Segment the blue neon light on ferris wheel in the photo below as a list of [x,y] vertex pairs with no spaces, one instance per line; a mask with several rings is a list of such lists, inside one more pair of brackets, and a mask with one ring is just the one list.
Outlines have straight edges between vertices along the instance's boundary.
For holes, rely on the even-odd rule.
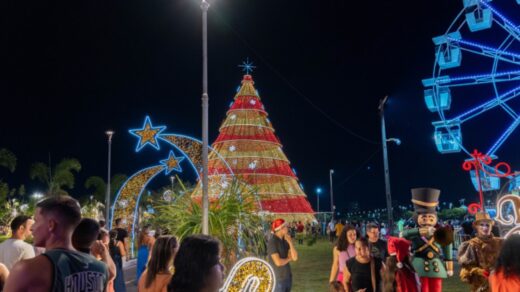
[[[520,93],[520,28],[515,22],[519,23],[520,17],[513,18],[499,11],[507,4],[518,7],[520,1],[511,0],[492,5],[490,0],[464,0],[460,12],[455,18],[445,33],[432,39],[435,47],[435,59],[432,75],[422,81],[424,88],[424,100],[428,109],[437,115],[438,119],[433,122],[435,146],[440,153],[449,153],[464,152],[469,155],[474,148],[487,150],[486,155],[495,156],[514,134],[520,123],[520,108],[517,100]],[[507,117],[504,123],[489,129],[478,128],[475,122],[488,112],[503,114]],[[465,145],[464,135],[478,135],[478,145]],[[487,94],[484,96],[475,96],[475,94]],[[472,105],[471,100],[479,100]],[[460,99],[465,102],[456,102]]]

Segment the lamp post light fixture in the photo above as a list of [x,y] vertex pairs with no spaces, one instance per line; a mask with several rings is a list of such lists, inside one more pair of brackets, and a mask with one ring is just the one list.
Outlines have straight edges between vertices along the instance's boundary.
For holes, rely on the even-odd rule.
[[317,189],[316,187],[317,201],[317,213],[319,213],[319,199],[321,192],[322,194],[322,190],[319,186]]
[[110,216],[111,202],[110,194],[111,188],[111,150],[112,138],[115,132],[111,130],[109,130],[104,133],[107,135],[108,141],[108,148],[107,169],[107,184],[106,188],[105,205],[105,215],[106,225],[107,223],[110,230],[111,226],[111,220]]
[[401,141],[399,138],[389,138],[385,141],[390,142],[394,142],[397,146],[401,145],[402,142]]
[[208,90],[208,73],[207,34],[207,12],[210,5],[206,0],[202,0],[201,4],[202,16],[202,48],[203,68],[202,84],[203,88],[202,95],[202,210],[203,208],[202,217],[202,234],[209,235],[209,208],[208,185],[208,105],[209,101]]
[[334,170],[332,169],[329,170],[330,186],[330,202],[332,218],[334,218],[335,209],[333,197],[333,178]]
[[35,200],[39,200],[39,199],[43,198],[44,195],[43,194],[39,192],[34,192],[36,193],[33,193],[31,197],[35,199]]
[[385,193],[387,209],[388,230],[393,231],[393,213],[391,193],[390,182],[389,168],[387,148],[387,142],[391,141],[399,145],[401,144],[401,140],[397,138],[391,138],[387,139],[386,134],[386,128],[385,124],[384,113],[385,105],[388,99],[388,96],[386,96],[380,100],[378,108],[380,114],[381,130],[382,137],[383,159],[384,164],[385,184]]

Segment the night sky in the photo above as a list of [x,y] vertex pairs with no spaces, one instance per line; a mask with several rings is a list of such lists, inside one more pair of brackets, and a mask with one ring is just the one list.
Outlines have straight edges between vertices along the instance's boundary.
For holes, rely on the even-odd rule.
[[[440,155],[435,148],[431,123],[439,118],[426,109],[423,99],[421,80],[432,75],[435,48],[430,38],[444,33],[462,7],[462,1],[445,0],[411,1],[362,1],[328,0],[315,1],[231,0],[213,0],[209,12],[209,54],[210,144],[217,136],[220,125],[244,73],[237,66],[248,57],[257,67],[252,75],[277,134],[312,204],[316,205],[315,188],[320,185],[328,193],[328,170],[334,168],[334,191],[338,209],[343,212],[351,201],[358,201],[363,209],[385,206],[380,124],[377,108],[379,99],[388,94],[391,98],[386,110],[387,136],[401,138],[402,145],[389,144],[392,196],[398,201],[409,204],[411,187],[430,186],[442,189],[441,199],[456,202],[460,197],[477,198],[468,176],[461,167],[465,154]],[[47,160],[50,152],[53,163],[65,157],[78,157],[83,167],[72,194],[79,196],[86,194],[83,185],[85,178],[92,175],[106,176],[107,143],[104,131],[111,128],[116,132],[113,142],[113,172],[130,174],[165,157],[167,149],[157,153],[150,147],[138,154],[133,153],[137,142],[127,131],[142,125],[145,115],[150,115],[153,123],[168,125],[167,131],[201,137],[201,11],[197,0],[24,1],[8,0],[0,5],[1,22],[0,146],[11,150],[18,156],[18,166],[14,175],[0,169],[0,177],[13,184],[25,183],[30,193],[42,187],[28,179],[30,163]],[[490,140],[495,136],[494,121],[485,121],[486,131],[477,123],[462,132],[470,140]],[[513,163],[519,161],[517,135],[499,157]],[[330,209],[328,196],[321,199],[321,209]],[[184,178],[191,179],[194,174],[183,174]],[[169,182],[164,176],[159,181]]]

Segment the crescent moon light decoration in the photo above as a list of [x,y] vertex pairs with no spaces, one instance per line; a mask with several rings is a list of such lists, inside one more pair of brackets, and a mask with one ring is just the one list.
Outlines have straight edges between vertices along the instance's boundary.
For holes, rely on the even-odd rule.
[[261,259],[253,257],[247,257],[237,262],[230,272],[223,286],[220,290],[220,292],[273,292],[276,285],[276,280],[274,272],[271,266],[265,261]]
[[[165,142],[182,154],[178,158],[171,149],[167,158],[160,161],[160,164],[144,168],[133,174],[122,186],[118,192],[111,208],[110,217],[107,221],[110,229],[112,226],[112,221],[116,218],[121,218],[124,223],[128,224],[131,230],[132,246],[135,238],[135,224],[137,219],[139,202],[142,194],[144,190],[151,180],[164,170],[166,175],[173,171],[182,172],[180,164],[182,161],[186,160],[197,176],[197,179],[200,179],[201,166],[202,162],[202,141],[182,134],[163,133],[167,126],[153,126],[149,116],[146,116],[142,127],[137,129],[130,129],[129,133],[139,138],[135,151],[140,152],[144,147],[148,145],[160,151],[159,141],[161,140]],[[233,178],[233,172],[227,163],[214,149],[210,147],[209,154],[212,161],[218,168],[221,171],[212,175],[218,175],[223,185],[227,185]]]

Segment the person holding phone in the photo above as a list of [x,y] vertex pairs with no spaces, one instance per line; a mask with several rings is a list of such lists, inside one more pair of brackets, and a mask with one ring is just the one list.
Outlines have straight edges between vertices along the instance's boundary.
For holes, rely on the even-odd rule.
[[292,283],[292,274],[290,266],[290,261],[297,261],[298,255],[288,231],[285,221],[282,219],[277,219],[272,222],[272,231],[273,235],[269,240],[267,245],[268,259],[274,270],[277,282],[275,288],[275,292],[287,292],[291,291]]

